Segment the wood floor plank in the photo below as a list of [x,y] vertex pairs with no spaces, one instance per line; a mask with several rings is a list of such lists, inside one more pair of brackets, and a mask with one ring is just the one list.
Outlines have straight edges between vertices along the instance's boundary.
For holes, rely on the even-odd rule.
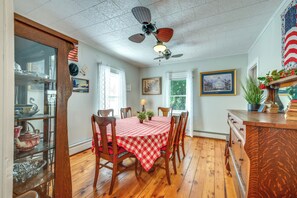
[[224,183],[224,164],[221,157],[222,154],[221,149],[221,144],[215,144],[215,160],[214,164],[215,166],[215,184],[214,182],[215,190],[215,196],[216,198],[220,198],[225,196],[225,189],[224,191],[225,186],[221,184]]
[[205,183],[206,173],[207,175],[206,168],[206,163],[207,151],[208,139],[204,139],[203,143],[202,141],[201,144],[202,148],[199,157],[199,161],[196,167],[195,168],[194,176],[193,185],[190,192],[190,197],[202,197],[204,187]]
[[177,174],[174,178],[171,185],[167,187],[165,194],[165,197],[171,198],[172,197],[176,197],[178,192],[181,188],[182,183],[185,177],[186,173],[188,169],[193,156],[193,152],[195,151],[195,148],[197,145],[198,140],[194,139],[194,141],[192,140],[186,149],[186,154],[185,158],[180,162],[182,163],[177,162]]
[[[186,138],[186,156],[181,163],[177,162],[177,168],[178,174],[174,176],[172,164],[170,162],[171,178],[172,185],[168,185],[167,182],[165,170],[158,168],[152,173],[143,172],[140,178],[136,178],[134,170],[127,171],[119,175],[115,184],[113,194],[109,196],[108,193],[110,185],[111,175],[111,171],[104,168],[100,170],[96,189],[92,188],[95,169],[95,157],[90,150],[85,151],[71,157],[71,161],[73,197],[87,197],[91,198],[96,197],[116,197],[114,198],[125,197],[161,197],[170,198],[179,197],[183,198],[194,197],[224,197],[225,191],[228,198],[236,197],[231,176],[227,176],[224,166],[224,153],[225,141],[203,138]],[[131,161],[127,163],[133,163]]]
[[193,153],[193,156],[190,163],[189,167],[187,171],[184,179],[179,191],[178,190],[177,196],[180,197],[189,197],[191,192],[192,186],[195,182],[194,178],[195,178],[196,169],[197,169],[200,156],[201,153],[203,148],[202,146],[204,142],[204,141],[208,141],[205,139],[199,139],[196,144],[196,146]]

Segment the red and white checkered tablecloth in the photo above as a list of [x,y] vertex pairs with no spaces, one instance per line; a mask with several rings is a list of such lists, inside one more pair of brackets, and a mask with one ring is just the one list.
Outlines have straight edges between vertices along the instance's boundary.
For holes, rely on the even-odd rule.
[[122,147],[129,152],[133,153],[140,162],[143,168],[147,171],[151,169],[156,159],[160,157],[160,149],[165,146],[167,142],[168,134],[170,127],[170,117],[153,117],[151,121],[144,121],[142,125],[137,118],[133,117],[119,120],[116,120],[116,133],[117,141],[118,145]]

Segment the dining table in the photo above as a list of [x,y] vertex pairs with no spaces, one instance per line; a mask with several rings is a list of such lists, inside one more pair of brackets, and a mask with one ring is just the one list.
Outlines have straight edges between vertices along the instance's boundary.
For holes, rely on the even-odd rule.
[[[122,119],[117,119],[115,128],[116,130],[116,137],[118,146],[123,148],[127,151],[133,153],[137,159],[138,159],[144,170],[149,171],[153,166],[155,162],[161,155],[161,148],[166,146],[169,132],[170,128],[170,117],[162,117],[156,116],[149,120],[145,120],[142,124],[137,117],[133,117]],[[109,141],[111,141],[111,127],[107,127],[107,132],[109,135]],[[98,126],[97,131],[100,140],[100,134]]]

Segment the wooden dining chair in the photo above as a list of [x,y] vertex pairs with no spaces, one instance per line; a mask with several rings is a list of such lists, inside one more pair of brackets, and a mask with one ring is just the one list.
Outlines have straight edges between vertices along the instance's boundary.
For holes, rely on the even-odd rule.
[[182,112],[180,116],[179,122],[177,130],[178,130],[177,132],[176,141],[175,139],[176,150],[175,148],[178,158],[179,162],[181,162],[180,153],[180,147],[181,147],[183,155],[183,159],[185,156],[184,141],[186,129],[188,117],[189,112],[188,111],[186,112]]
[[[100,168],[104,167],[112,170],[112,176],[109,194],[112,194],[116,176],[127,169],[118,170],[118,165],[125,159],[133,156],[133,154],[128,152],[124,148],[117,146],[116,135],[116,131],[115,127],[116,123],[116,119],[113,117],[100,117],[93,115],[91,119],[93,134],[93,138],[95,147],[96,157],[96,164],[95,175],[93,185],[95,189],[97,182]],[[107,128],[110,124],[111,130],[111,137],[112,141],[108,142]],[[106,160],[107,162],[103,164],[99,163],[101,158]],[[112,167],[108,166],[109,163],[112,163],[114,165]],[[98,134],[100,137],[100,143],[99,145],[98,138]],[[97,128],[99,128],[99,133],[97,132]]]
[[110,113],[113,118],[114,116],[114,110],[112,109],[105,109],[103,110],[98,110],[97,115],[100,117],[106,117],[110,116]]
[[[172,161],[174,170],[174,174],[177,174],[176,163],[175,154],[174,153],[175,146],[174,144],[176,136],[177,129],[176,128],[177,125],[176,118],[172,116],[170,124],[170,129],[168,135],[167,143],[166,146],[162,147],[161,150],[161,154],[160,158],[163,158],[165,162],[165,167],[160,167],[166,170],[166,175],[168,184],[171,185],[170,173],[169,166],[169,162]],[[140,171],[138,171],[138,168],[139,162],[136,158],[135,173],[138,178],[140,176],[142,171],[142,167],[140,167]]]
[[168,107],[170,108],[162,107],[158,107],[158,115],[159,117],[159,113],[161,110],[163,117],[168,117],[169,114],[171,117],[172,113],[172,108]]
[[132,108],[130,107],[125,107],[127,108],[122,108],[120,109],[121,119],[128,118],[129,116],[128,115],[129,113],[131,118],[132,116]]

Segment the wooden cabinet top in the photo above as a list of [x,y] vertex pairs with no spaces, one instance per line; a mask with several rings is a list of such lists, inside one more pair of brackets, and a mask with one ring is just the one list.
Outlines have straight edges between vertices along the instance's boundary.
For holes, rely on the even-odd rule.
[[280,128],[289,129],[293,129],[297,130],[297,121],[288,121],[284,118],[285,114],[272,114],[255,112],[251,112],[244,110],[228,110],[231,114],[241,120],[242,120],[242,124],[247,125],[254,126],[267,127]]

